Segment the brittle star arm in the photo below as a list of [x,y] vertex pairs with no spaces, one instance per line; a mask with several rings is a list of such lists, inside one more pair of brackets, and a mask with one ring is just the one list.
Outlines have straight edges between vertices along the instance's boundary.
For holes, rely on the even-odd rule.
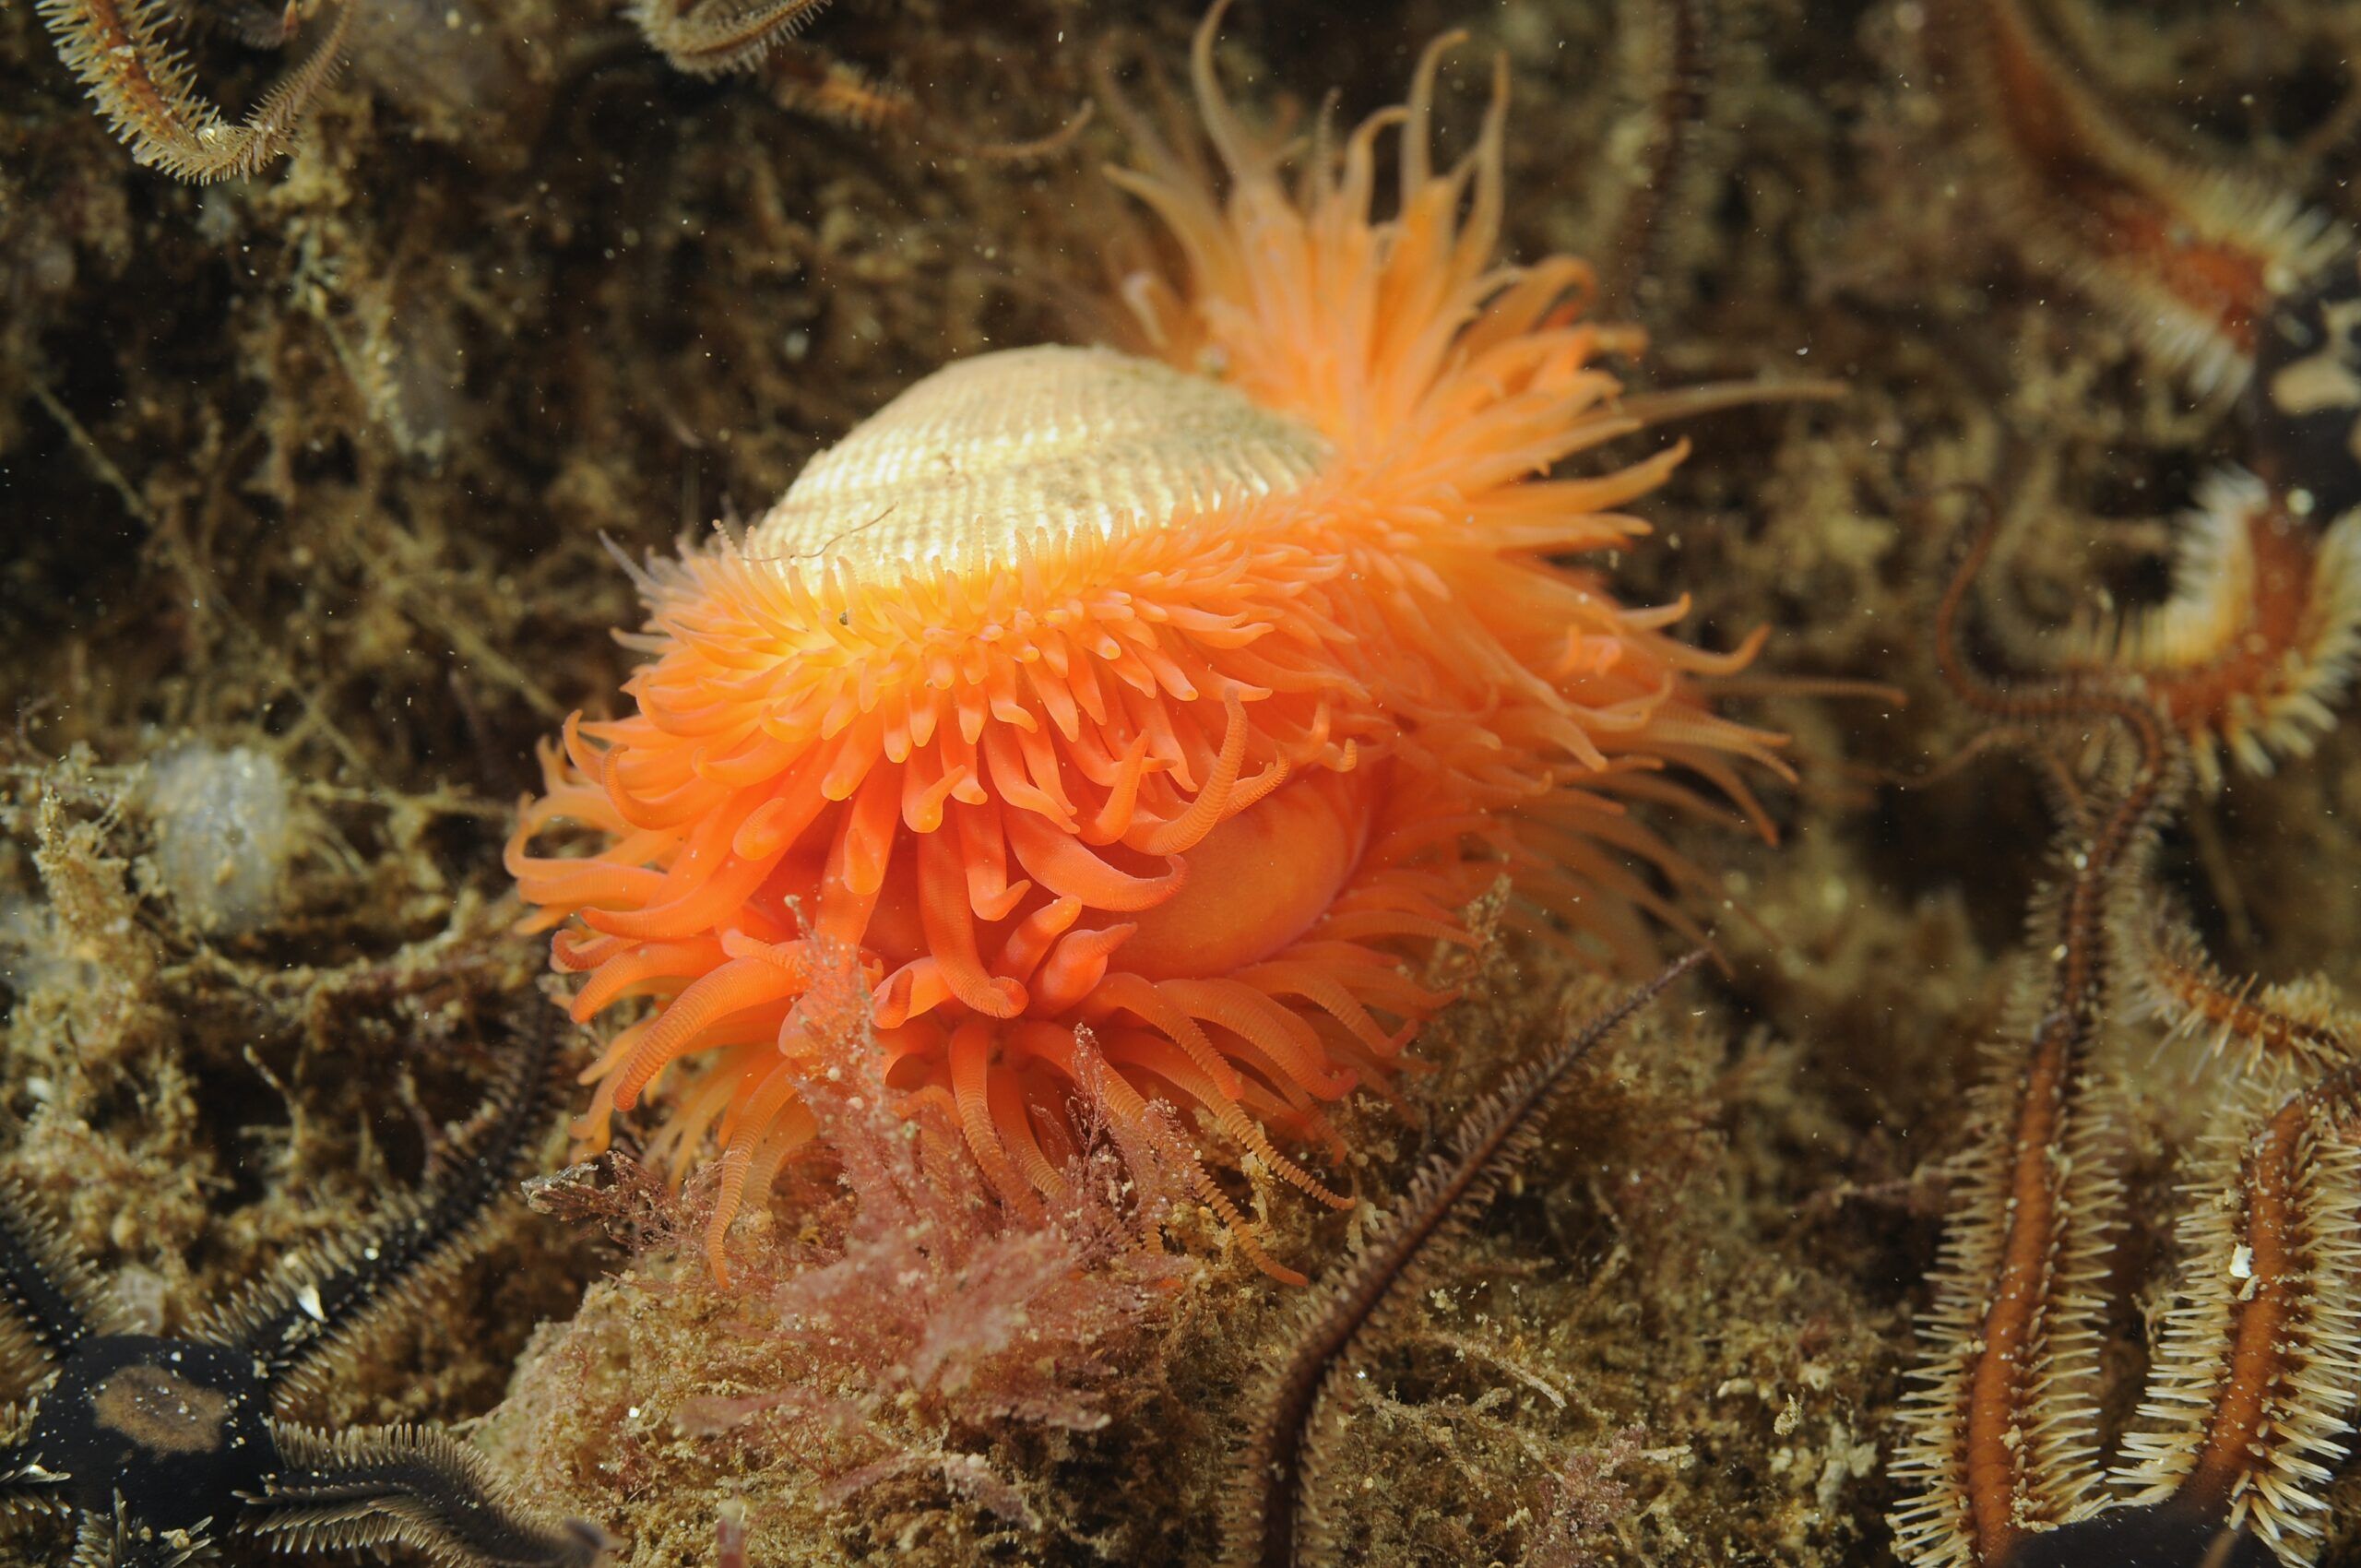
[[266,1539],[279,1550],[306,1550],[404,1543],[439,1562],[495,1568],[593,1568],[615,1544],[599,1526],[576,1518],[552,1526],[536,1519],[475,1452],[442,1430],[399,1426],[350,1431],[336,1436],[288,1423],[273,1423],[283,1464],[239,1520],[239,1533]]
[[648,42],[679,69],[702,77],[755,69],[776,45],[792,37],[827,0],[756,0],[743,6],[701,0],[633,0],[627,10]]
[[113,1511],[86,1511],[79,1515],[72,1548],[62,1568],[197,1568],[219,1562],[216,1538],[203,1528],[192,1531],[144,1529],[134,1521],[119,1492]]
[[2181,1278],[2155,1351],[2141,1415],[2163,1425],[2130,1432],[2110,1479],[2140,1528],[2203,1544],[2237,1561],[2311,1562],[2325,1545],[2328,1481],[2344,1455],[2361,1410],[2361,1251],[2350,1238],[2351,1216],[2361,1204],[2361,1150],[2353,1126],[2361,1109],[2361,1023],[2318,981],[2285,986],[2228,980],[2168,909],[2134,950],[2152,1010],[2174,1035],[2193,1035],[2239,1064],[2221,1121],[2194,1183],[2223,1197],[2188,1211],[2177,1229]]
[[2351,1303],[2361,1297],[2361,1252],[2344,1235],[2361,1192],[2361,1150],[2350,1137],[2361,1068],[2349,1064],[2271,1108],[2262,1086],[2242,1085],[2234,1098],[2263,1108],[2245,1136],[2216,1136],[2199,1184],[2225,1194],[2186,1214],[2177,1234],[2184,1264],[2139,1413],[2150,1424],[2130,1433],[2108,1479],[2118,1506],[2011,1542],[2006,1568],[2083,1568],[2096,1563],[2142,1562],[2160,1568],[2256,1568],[2314,1562],[2326,1541],[2326,1486],[2343,1455],[2361,1400],[2361,1341]]
[[196,89],[174,44],[171,6],[111,0],[39,0],[35,9],[50,30],[62,61],[80,78],[120,138],[130,146],[138,160],[180,179],[201,183],[251,175],[290,150],[306,111],[337,70],[363,0],[345,0],[316,42],[257,102],[243,122],[235,124]]
[[1557,1046],[1518,1070],[1476,1104],[1386,1217],[1359,1242],[1347,1265],[1299,1302],[1290,1334],[1293,1348],[1254,1394],[1254,1413],[1232,1459],[1235,1485],[1224,1511],[1220,1561],[1225,1568],[1282,1568],[1342,1560],[1328,1521],[1311,1494],[1323,1466],[1321,1425],[1351,1379],[1357,1348],[1367,1335],[1383,1330],[1398,1301],[1421,1289],[1421,1258],[1430,1244],[1458,1236],[1468,1217],[1538,1145],[1543,1116],[1562,1100],[1577,1067],[1594,1050],[1705,956],[1702,950],[1685,956],[1583,1023]]
[[1903,1413],[1906,1434],[1892,1468],[1916,1492],[1892,1515],[1897,1554],[1914,1568],[1987,1568],[2009,1562],[2030,1535],[2092,1513],[2101,1475],[2095,1433],[2106,1258],[2120,1218],[2121,1186],[2114,1169],[2113,1082],[2094,1057],[2115,999],[2121,913],[2143,890],[2156,827],[2178,791],[2178,756],[2156,711],[2130,695],[2072,679],[2025,687],[1985,675],[1962,658],[1956,633],[1972,582],[1992,547],[1990,520],[1975,531],[1937,611],[1938,669],[1962,703],[1996,723],[2026,731],[2115,730],[2133,754],[2118,780],[2080,800],[2058,837],[2058,883],[2035,904],[2035,945],[2048,956],[2037,984],[2022,996],[2000,1070],[1977,1089],[1969,1112],[1975,1137],[1947,1226],[1932,1305],[1921,1327],[1925,1356]]
[[[119,1314],[86,1264],[69,1252],[54,1222],[44,1214],[30,1193],[15,1180],[0,1180],[0,1306],[6,1306],[6,1326],[46,1372],[91,1335],[118,1331]],[[0,1516],[23,1509],[54,1507],[54,1489],[63,1479],[41,1464],[41,1455],[30,1445],[30,1415],[26,1410],[10,1406],[0,1416]]]
[[8,1434],[5,1443],[0,1443],[0,1525],[22,1515],[50,1511],[57,1506],[56,1489],[63,1479],[41,1465],[39,1455],[25,1441],[30,1423],[30,1412],[23,1407],[0,1407],[0,1431]]
[[54,1222],[44,1214],[31,1194],[15,1180],[0,1180],[0,1307],[6,1307],[8,1322],[45,1363],[53,1365],[90,1334],[120,1331],[119,1316],[89,1268],[68,1250]]
[[1916,1493],[1892,1515],[1897,1554],[1914,1568],[1987,1568],[2005,1562],[2028,1532],[2080,1517],[2093,1506],[2100,1471],[2093,1436],[2104,1270],[2119,1209],[2120,1182],[2108,1156],[2116,1129],[2108,1085],[2093,1075],[2088,1058],[2096,1018],[2051,1009],[2023,1044],[2022,1064],[1978,1087],[1968,1114],[1980,1132],[1955,1192],[1930,1308],[1920,1327],[1925,1357],[1903,1409],[1905,1436],[1892,1468]]
[[87,1513],[80,1515],[66,1568],[131,1568],[131,1540],[120,1515]]
[[544,1123],[552,1090],[557,1031],[537,1028],[491,1096],[477,1134],[454,1156],[442,1159],[423,1195],[398,1203],[390,1217],[354,1238],[326,1244],[295,1263],[283,1278],[235,1300],[201,1324],[196,1336],[253,1351],[262,1365],[265,1384],[276,1394],[284,1394],[316,1370],[321,1361],[378,1313],[461,1263],[469,1253],[492,1207],[516,1183]]
[[2196,510],[2180,529],[2168,600],[2158,605],[2084,618],[2058,636],[2020,619],[2013,640],[2081,675],[2138,679],[2188,745],[2199,783],[2211,794],[2233,767],[2258,773],[2312,748],[2352,683],[2351,646],[2361,608],[2361,468],[2352,436],[2361,399],[2343,390],[2323,398],[2310,387],[2352,385],[2355,232],[2321,210],[2228,169],[2198,167],[2135,135],[2074,72],[2028,0],[1932,0],[1921,7],[1933,76],[1997,227],[2036,270],[2066,278],[2139,337],[2150,363],[2208,398],[2238,393],[2239,468],[2214,469],[2198,487]]

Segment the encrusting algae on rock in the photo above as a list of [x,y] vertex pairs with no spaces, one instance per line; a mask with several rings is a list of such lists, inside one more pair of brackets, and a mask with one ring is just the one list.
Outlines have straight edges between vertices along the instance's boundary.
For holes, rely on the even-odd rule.
[[[1649,917],[1679,920],[1650,879],[1694,874],[1627,806],[1701,801],[1679,771],[1753,813],[1739,762],[1775,766],[1775,738],[1714,716],[1704,688],[1752,653],[1705,654],[1667,634],[1683,607],[1627,608],[1596,568],[1554,562],[1613,549],[1644,529],[1617,510],[1661,482],[1682,448],[1596,474],[1556,476],[1558,464],[1644,426],[1600,359],[1641,350],[1640,332],[1583,319],[1591,270],[1567,255],[1512,267],[1495,259],[1504,198],[1501,89],[1472,154],[1444,172],[1431,164],[1430,104],[1442,46],[1423,57],[1406,108],[1379,113],[1299,171],[1299,193],[1236,119],[1213,74],[1216,6],[1195,41],[1195,95],[1229,184],[1219,196],[1151,140],[1144,170],[1114,176],[1170,230],[1186,275],[1133,277],[1124,291],[1156,357],[1053,346],[981,355],[925,378],[819,459],[751,530],[650,564],[634,716],[567,725],[507,856],[585,1021],[633,996],[657,1004],[605,1046],[580,1137],[597,1148],[677,1061],[650,1149],[677,1174],[718,1146],[723,1174],[707,1244],[718,1275],[731,1216],[824,1128],[799,1089],[853,1047],[804,1004],[828,953],[857,954],[890,1089],[943,1111],[1001,1201],[1022,1215],[1061,1196],[1074,1151],[1068,1105],[1089,1078],[1119,1142],[1159,1136],[1158,1099],[1201,1112],[1246,1159],[1323,1203],[1349,1201],[1281,1144],[1344,1150],[1326,1111],[1361,1086],[1387,1094],[1406,1046],[1448,997],[1403,973],[1405,957],[1472,939],[1464,908],[1507,874],[1525,910],[1600,960],[1643,962]],[[1221,1187],[1192,1159],[1194,1187],[1265,1270],[1288,1279]],[[1399,208],[1373,218],[1381,139],[1399,129]],[[587,859],[533,852],[564,823],[594,836]]]

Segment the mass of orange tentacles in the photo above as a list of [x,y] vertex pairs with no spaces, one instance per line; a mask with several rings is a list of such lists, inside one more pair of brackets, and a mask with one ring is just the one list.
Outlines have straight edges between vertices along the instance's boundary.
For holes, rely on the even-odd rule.
[[[582,974],[574,1016],[637,1011],[585,1076],[597,1088],[578,1135],[600,1146],[614,1117],[652,1102],[650,1152],[679,1172],[717,1148],[723,1170],[709,1246],[793,1153],[825,1137],[797,1087],[866,1048],[906,1105],[935,1104],[1011,1211],[1038,1214],[1065,1192],[1078,1086],[1087,1079],[1118,1142],[1186,1134],[1244,1169],[1338,1206],[1336,1106],[1358,1087],[1387,1092],[1413,1037],[1449,997],[1406,974],[1405,963],[1471,940],[1465,908],[1505,876],[1536,922],[1603,961],[1642,962],[1685,867],[1628,805],[1693,799],[1681,775],[1753,812],[1736,762],[1773,763],[1773,739],[1709,712],[1698,684],[1751,654],[1708,656],[1667,635],[1681,608],[1628,609],[1594,567],[1556,563],[1622,544],[1643,526],[1615,510],[1657,485],[1680,454],[1565,474],[1560,464],[1638,428],[1600,356],[1640,350],[1637,333],[1581,319],[1590,273],[1566,256],[1511,268],[1494,256],[1504,196],[1499,104],[1467,160],[1441,172],[1430,164],[1430,53],[1406,108],[1371,118],[1291,196],[1214,82],[1210,18],[1196,53],[1196,91],[1228,188],[1205,190],[1157,148],[1124,183],[1178,239],[1185,277],[1139,280],[1130,295],[1159,355],[1316,431],[1330,456],[1306,483],[1207,509],[1127,517],[1106,537],[1016,534],[1004,570],[916,565],[879,576],[840,562],[777,559],[720,538],[645,573],[650,620],[628,718],[568,724],[507,855],[561,971]],[[829,955],[849,955],[870,1003],[869,1027],[848,1033],[812,1002]],[[1264,1267],[1289,1278],[1193,1148],[1185,1155],[1201,1197]],[[1400,196],[1381,217],[1373,174],[1387,128],[1399,127]],[[587,830],[588,856],[535,851],[536,842],[567,824]]]

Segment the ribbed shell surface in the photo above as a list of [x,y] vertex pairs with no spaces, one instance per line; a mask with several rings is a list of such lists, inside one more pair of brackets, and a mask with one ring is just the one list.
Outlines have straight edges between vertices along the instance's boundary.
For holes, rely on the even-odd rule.
[[909,570],[968,575],[1008,565],[1017,536],[1046,534],[1060,541],[1102,541],[1126,524],[1154,526],[1177,516],[1296,489],[1312,476],[1328,454],[1327,443],[1307,425],[1264,410],[1220,383],[1106,350],[1050,346],[996,352],[953,363],[913,386],[812,463],[752,532],[749,553],[812,563],[841,561],[858,582],[891,582]]

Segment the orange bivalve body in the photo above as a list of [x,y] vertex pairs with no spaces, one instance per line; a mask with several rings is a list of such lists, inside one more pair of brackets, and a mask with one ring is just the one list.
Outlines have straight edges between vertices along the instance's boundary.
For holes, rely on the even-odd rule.
[[[1128,291],[1158,359],[1059,346],[984,354],[923,379],[819,458],[752,530],[652,566],[634,717],[568,726],[508,855],[560,970],[583,972],[576,1018],[644,995],[656,1008],[608,1043],[580,1136],[602,1145],[612,1114],[662,1098],[651,1151],[678,1172],[718,1146],[723,1170],[709,1242],[718,1274],[730,1217],[821,1128],[797,1089],[872,1039],[889,1088],[941,1107],[1008,1208],[1029,1215],[1065,1194],[1076,1088],[1088,1080],[1116,1138],[1171,1138],[1157,1100],[1196,1116],[1202,1134],[1323,1202],[1347,1202],[1288,1148],[1342,1152],[1328,1110],[1362,1084],[1384,1089],[1416,1030],[1449,999],[1405,974],[1404,959],[1471,940],[1464,909],[1501,878],[1587,952],[1636,963],[1648,956],[1647,914],[1676,919],[1646,869],[1691,875],[1624,802],[1690,798],[1668,765],[1752,809],[1733,759],[1771,760],[1772,738],[1712,715],[1696,682],[1737,667],[1666,635],[1681,610],[1624,607],[1592,569],[1550,561],[1614,547],[1643,529],[1615,510],[1659,483],[1679,450],[1585,477],[1551,477],[1560,461],[1640,428],[1599,357],[1640,350],[1639,333],[1579,319],[1591,274],[1566,256],[1511,268],[1493,257],[1503,202],[1500,99],[1464,163],[1431,169],[1428,121],[1438,53],[1421,62],[1407,107],[1368,121],[1291,196],[1232,117],[1212,74],[1214,14],[1196,41],[1194,85],[1230,188],[1217,197],[1159,148],[1121,182],[1170,227],[1188,276]],[[852,1032],[820,1018],[821,969],[850,961],[870,994],[874,1027]],[[1399,125],[1400,200],[1390,218],[1372,217],[1378,141]],[[1196,1189],[1265,1268],[1280,1267],[1191,1152]],[[588,859],[531,854],[531,841],[563,821],[599,836]]]

